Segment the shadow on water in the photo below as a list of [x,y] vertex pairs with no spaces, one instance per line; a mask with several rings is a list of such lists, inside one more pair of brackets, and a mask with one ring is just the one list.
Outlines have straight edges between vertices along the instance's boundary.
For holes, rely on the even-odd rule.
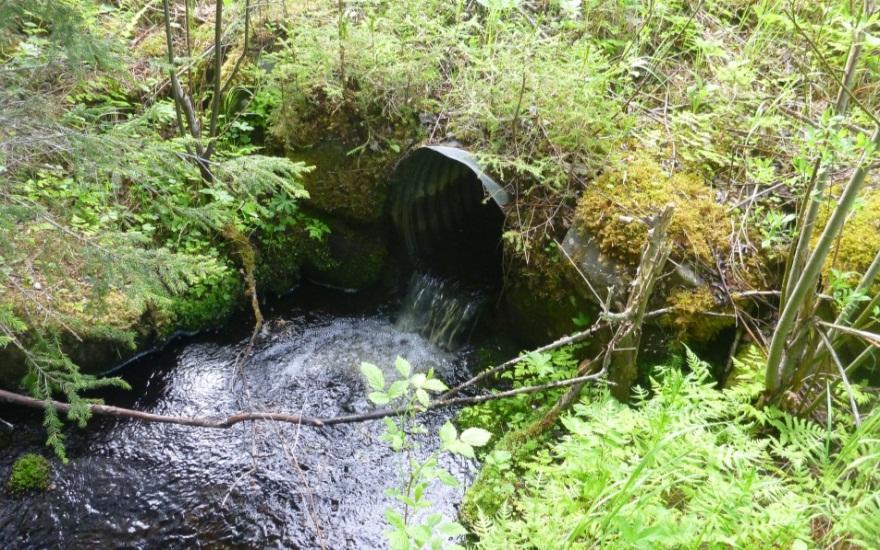
[[[400,460],[379,439],[383,426],[381,421],[320,429],[263,423],[238,425],[228,430],[212,430],[96,417],[85,430],[70,428],[67,443],[70,464],[56,465],[52,490],[15,499],[0,495],[0,538],[6,547],[319,547],[322,539],[327,548],[383,548],[384,510],[390,501],[384,490],[400,481]],[[451,317],[428,323],[435,331],[413,321],[412,295],[398,327],[394,325],[400,297],[342,294],[307,284],[278,306],[240,378],[231,368],[247,337],[250,320],[236,321],[227,331],[182,341],[126,367],[121,374],[132,383],[133,391],[106,394],[107,402],[162,414],[221,416],[246,408],[285,411],[317,416],[331,416],[369,410],[358,368],[362,360],[389,367],[385,378],[393,380],[393,359],[402,354],[418,369],[432,368],[451,384],[469,375],[472,348],[439,347],[417,332],[442,336],[434,341],[457,342],[461,337],[449,329]],[[41,452],[45,435],[35,414],[0,409],[0,415],[16,426],[1,436],[0,472],[7,473],[14,459],[24,452]],[[464,488],[431,487],[435,510],[453,517]],[[444,465],[465,484],[473,476],[476,464],[459,458],[447,458]],[[433,434],[452,411],[437,411],[423,419]],[[436,436],[421,440],[421,454],[435,449]],[[452,301],[460,316],[467,318],[468,303]],[[422,295],[435,308],[439,298]]]

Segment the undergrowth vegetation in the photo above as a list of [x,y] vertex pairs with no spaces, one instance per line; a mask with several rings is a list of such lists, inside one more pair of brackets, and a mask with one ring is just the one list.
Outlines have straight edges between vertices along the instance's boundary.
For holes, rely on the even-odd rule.
[[857,429],[847,415],[830,415],[824,425],[770,408],[758,409],[753,404],[762,387],[757,364],[739,365],[744,375],[730,388],[719,391],[713,382],[709,365],[688,354],[686,365],[656,368],[650,390],[638,390],[633,407],[616,402],[605,389],[591,389],[562,421],[563,435],[529,453],[512,453],[499,445],[486,455],[483,472],[468,496],[479,504],[469,511],[469,521],[481,548],[566,548],[590,546],[628,548],[767,547],[798,548],[854,546],[872,548],[880,538],[880,500],[877,495],[880,416],[876,410]]
[[[127,383],[93,374],[179,331],[216,327],[249,297],[259,327],[259,291],[285,292],[305,269],[333,286],[358,289],[380,278],[387,259],[389,172],[408,150],[428,142],[465,146],[513,198],[504,215],[505,311],[525,334],[540,343],[591,325],[639,322],[609,339],[636,358],[644,319],[671,334],[670,349],[689,342],[721,347],[727,357],[748,342],[754,355],[713,369],[688,352],[681,364],[641,370],[633,404],[621,404],[604,388],[586,389],[577,404],[539,433],[525,432],[567,392],[559,387],[474,406],[460,412],[461,435],[450,424],[439,434],[446,449],[470,456],[495,433],[494,446],[480,454],[484,465],[461,510],[478,547],[873,547],[880,540],[879,417],[875,398],[880,324],[880,193],[875,172],[880,141],[880,14],[871,0],[315,0],[58,0],[0,0],[0,383],[46,402],[61,398],[71,406],[66,418],[85,426],[95,390]],[[625,306],[602,298],[562,244],[585,234],[621,277],[616,292],[629,290],[664,206],[672,205],[667,242],[656,243],[656,295]],[[389,512],[395,546],[439,545],[464,533],[456,521],[414,522],[409,508],[424,506],[423,487],[442,476],[432,460],[409,464],[409,484],[395,494],[404,513]],[[388,423],[387,442],[405,452],[417,408],[446,386],[397,364],[402,379],[388,386],[374,378],[373,403],[406,402],[407,416]],[[587,344],[532,354],[493,382],[518,388],[585,376]],[[62,417],[46,405],[47,442],[64,461]],[[43,464],[31,458],[20,476],[42,486]]]
[[[201,329],[221,322],[238,304],[244,283],[237,271],[254,272],[239,246],[252,238],[277,247],[287,243],[292,258],[296,258],[296,242],[321,237],[322,231],[296,204],[308,195],[301,182],[309,167],[286,159],[255,154],[253,147],[225,139],[218,140],[208,179],[192,159],[193,138],[174,135],[174,103],[150,94],[131,72],[137,69],[114,34],[120,13],[95,2],[7,2],[0,8],[2,66],[0,172],[0,346],[3,384],[15,387],[21,381],[31,394],[47,401],[59,393],[74,406],[68,416],[83,425],[89,415],[84,392],[108,385],[126,385],[118,378],[99,379],[83,372],[104,370],[139,346],[150,345],[179,329]],[[50,443],[63,458],[60,418],[49,406],[46,421]],[[227,236],[244,235],[238,246]],[[222,129],[232,124],[231,116],[224,117]],[[76,353],[80,346],[91,350],[88,354]]]

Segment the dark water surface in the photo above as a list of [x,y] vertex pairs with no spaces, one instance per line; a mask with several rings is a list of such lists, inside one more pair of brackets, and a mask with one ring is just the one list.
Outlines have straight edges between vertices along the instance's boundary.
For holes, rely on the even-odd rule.
[[[318,429],[270,423],[241,424],[224,431],[96,417],[85,430],[69,429],[67,446],[70,462],[66,467],[54,462],[53,490],[15,499],[0,491],[0,545],[4,548],[96,548],[263,547],[311,548],[384,548],[384,511],[390,500],[383,492],[399,482],[401,461],[380,440],[382,421]],[[452,353],[441,350],[418,335],[396,329],[393,318],[399,306],[391,296],[366,298],[307,286],[297,290],[289,304],[278,307],[243,374],[237,377],[232,366],[246,339],[249,320],[241,320],[231,333],[196,338],[134,363],[120,373],[134,385],[131,392],[107,394],[110,403],[162,414],[220,416],[244,409],[277,410],[316,416],[332,416],[369,410],[358,368],[361,361],[372,362],[386,369],[386,379],[395,379],[392,363],[397,354],[406,357],[417,370],[435,369],[449,384],[469,374],[470,351]],[[36,414],[0,408],[0,417],[13,423],[15,429],[0,428],[0,476],[5,479],[15,458],[25,452],[49,453],[42,445],[45,435]],[[453,518],[464,489],[431,488],[435,510]],[[474,474],[475,464],[449,457],[443,464],[465,484]],[[453,412],[443,411],[425,418],[433,433]],[[430,452],[436,444],[436,436],[423,438],[422,453]]]

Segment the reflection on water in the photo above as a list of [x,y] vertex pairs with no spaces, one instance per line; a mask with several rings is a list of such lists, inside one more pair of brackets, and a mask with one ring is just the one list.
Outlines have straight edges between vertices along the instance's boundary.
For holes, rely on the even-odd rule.
[[[383,548],[384,510],[389,500],[383,491],[399,480],[399,459],[380,441],[381,421],[322,429],[265,423],[238,425],[226,431],[108,419],[95,419],[86,430],[72,430],[68,440],[69,466],[57,465],[53,490],[16,499],[0,495],[0,539],[6,547],[286,547],[315,548],[323,540],[328,548]],[[137,378],[133,408],[166,414],[223,416],[244,408],[286,411],[316,416],[331,416],[369,409],[358,368],[362,360],[389,367],[386,377],[393,378],[391,366],[396,355],[403,355],[418,369],[432,368],[452,383],[467,373],[464,356],[442,351],[422,336],[398,330],[379,307],[357,316],[297,311],[273,322],[270,334],[258,344],[253,358],[237,376],[231,368],[243,343],[225,344],[201,339],[134,365],[128,375]],[[0,475],[5,475],[17,455],[40,448],[44,433],[34,417],[5,409],[0,416],[15,421],[15,429],[0,441]],[[462,490],[436,486],[431,499],[447,516],[454,516]],[[474,464],[449,457],[445,465],[464,482],[472,476]],[[426,418],[433,431],[452,413],[445,411]],[[436,437],[423,438],[422,452],[429,453]]]

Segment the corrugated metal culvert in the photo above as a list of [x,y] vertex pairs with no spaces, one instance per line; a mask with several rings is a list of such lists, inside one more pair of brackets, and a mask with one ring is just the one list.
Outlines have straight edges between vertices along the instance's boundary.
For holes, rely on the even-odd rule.
[[394,172],[391,211],[393,222],[405,245],[408,255],[417,265],[443,272],[468,272],[484,275],[495,275],[500,268],[500,239],[504,216],[503,209],[509,199],[505,190],[482,170],[470,153],[455,147],[436,145],[416,149],[399,163]]

